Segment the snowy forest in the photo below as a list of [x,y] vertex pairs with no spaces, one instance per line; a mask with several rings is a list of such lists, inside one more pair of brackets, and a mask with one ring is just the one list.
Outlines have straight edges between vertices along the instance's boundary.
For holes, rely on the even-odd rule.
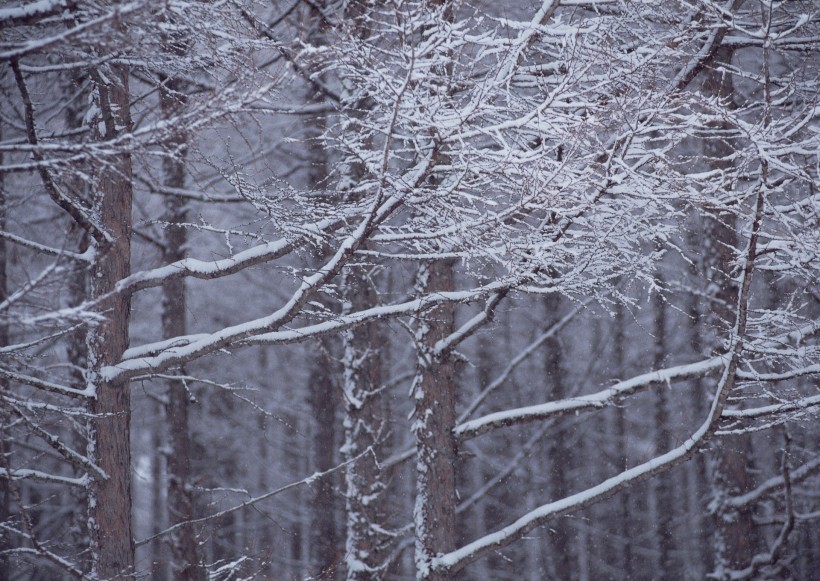
[[820,551],[820,0],[5,0],[0,3],[0,581],[479,580],[817,580]]

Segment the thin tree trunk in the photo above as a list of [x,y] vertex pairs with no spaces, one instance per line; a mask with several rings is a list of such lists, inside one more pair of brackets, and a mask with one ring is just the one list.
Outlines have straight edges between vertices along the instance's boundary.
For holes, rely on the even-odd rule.
[[[548,464],[550,468],[550,493],[553,500],[564,498],[569,494],[569,487],[567,469],[569,463],[568,448],[565,436],[566,432],[559,425],[553,436],[549,438],[548,455]],[[565,518],[559,518],[550,525],[551,538],[557,579],[568,580],[575,578],[573,544],[571,540],[572,533]],[[564,380],[562,345],[557,336],[552,336],[544,342],[544,371],[551,389],[550,399],[554,401],[562,400],[566,395]],[[546,329],[552,328],[560,319],[560,296],[552,293],[544,300]]]
[[[84,371],[88,365],[88,356],[85,332],[77,331],[69,335],[67,347],[67,358],[70,365],[70,378],[75,385],[83,385],[86,381]],[[87,515],[84,507],[86,491],[73,489],[68,492],[74,499],[70,528],[73,546],[79,548],[84,547],[88,539]],[[79,305],[88,298],[88,273],[84,267],[78,265],[69,273],[68,284],[69,303],[73,306]],[[79,129],[83,127],[88,94],[85,90],[80,98],[74,100],[66,107],[65,116],[66,126],[71,129]],[[65,187],[73,198],[88,201],[90,197],[90,184],[78,173],[70,173],[64,180]],[[72,431],[71,436],[78,451],[86,445],[85,437],[90,429],[90,421],[78,417],[77,421],[84,429]],[[71,229],[79,232],[77,251],[82,254],[88,250],[90,243],[90,234],[73,224]],[[61,89],[67,93],[74,91],[76,87],[83,86],[83,78],[78,75],[72,75]],[[83,572],[88,572],[91,564],[87,552],[79,551],[75,562]]]
[[[167,508],[165,488],[166,487],[165,450],[164,425],[158,425],[153,428],[151,436],[152,453],[151,460],[151,535],[156,535],[167,527]],[[151,581],[167,581],[169,560],[166,550],[167,546],[162,537],[156,537],[151,542],[150,548],[151,560]],[[161,404],[156,404],[157,414],[164,420],[165,406]]]
[[[453,550],[455,546],[455,508],[456,504],[455,481],[456,443],[453,432],[455,424],[456,382],[454,361],[447,354],[437,357],[433,350],[436,343],[450,334],[454,327],[454,305],[446,304],[432,310],[423,317],[417,335],[419,351],[419,369],[414,387],[415,415],[412,429],[416,439],[417,457],[417,479],[416,502],[414,511],[417,576],[424,581],[444,581],[452,576],[431,569],[430,562],[434,556]],[[425,292],[454,290],[453,264],[448,261],[438,261],[420,268],[418,286]]]
[[[8,523],[11,515],[11,487],[10,478],[0,478],[0,523]],[[8,298],[7,263],[7,244],[5,238],[0,238],[0,304]],[[0,529],[0,581],[8,581],[10,577],[8,561],[5,551],[12,548],[9,535],[4,529]],[[6,420],[6,412],[0,412],[0,468],[5,468],[10,472],[9,465],[10,443],[5,432]],[[5,186],[5,174],[0,172],[0,231],[4,231],[6,227],[6,214],[7,204]],[[0,347],[5,347],[9,345],[9,329],[5,319],[0,318]],[[0,378],[0,392],[8,390],[8,381],[4,378]],[[4,161],[4,153],[0,151],[0,167]],[[0,141],[2,141],[2,122],[0,122]]]
[[[620,565],[626,579],[631,579],[634,575],[634,560],[632,548],[632,531],[631,490],[618,493],[616,507],[618,527],[623,540],[620,558]],[[626,370],[624,352],[624,346],[626,342],[626,327],[623,304],[618,303],[615,307],[613,342],[613,366],[617,377],[620,381],[626,377]],[[616,469],[621,472],[629,468],[628,446],[629,442],[629,432],[627,425],[626,411],[623,406],[617,406],[614,410],[614,432],[615,440],[619,449],[614,453],[617,460]]]
[[[131,494],[131,460],[130,431],[131,409],[130,386],[128,381],[108,382],[100,373],[102,367],[118,364],[128,344],[130,297],[115,295],[102,301],[99,306],[107,318],[89,329],[87,340],[89,367],[87,379],[97,392],[89,406],[94,418],[90,436],[88,455],[106,474],[107,478],[94,481],[90,487],[89,511],[92,563],[91,576],[101,579],[125,579],[134,574],[134,545],[132,533]],[[90,295],[93,300],[112,291],[116,283],[130,273],[131,208],[132,200],[131,161],[129,153],[118,153],[99,165],[95,190],[95,212],[101,226],[111,239],[107,247],[98,248],[100,255],[91,268]],[[101,123],[91,124],[95,126],[104,125],[105,133],[98,137],[108,140],[130,130],[131,126],[127,70],[119,65],[111,65],[96,81],[96,89],[102,114]]]
[[[674,547],[672,530],[675,508],[673,496],[674,479],[665,474],[651,481],[657,519],[655,522],[658,553],[658,567],[655,573],[665,578],[672,577],[675,570],[672,555]],[[654,295],[653,306],[654,348],[653,369],[662,369],[667,355],[666,336],[666,303],[661,290]],[[669,431],[668,396],[665,385],[659,385],[655,400],[655,454],[662,454],[671,449]],[[655,279],[658,287],[663,289],[664,281],[662,275],[658,274]]]
[[[708,493],[706,460],[704,454],[698,454],[686,464],[687,506],[687,522],[689,542],[689,555],[685,562],[684,574],[687,578],[702,579],[712,567],[711,556],[710,527],[706,526],[704,515]],[[700,300],[694,293],[691,297],[688,311],[690,322],[690,344],[693,355],[697,358],[703,357],[703,343],[701,335],[701,322],[703,318],[700,313]],[[706,414],[707,404],[704,383],[699,377],[691,381],[690,410],[692,417],[701,418]]]

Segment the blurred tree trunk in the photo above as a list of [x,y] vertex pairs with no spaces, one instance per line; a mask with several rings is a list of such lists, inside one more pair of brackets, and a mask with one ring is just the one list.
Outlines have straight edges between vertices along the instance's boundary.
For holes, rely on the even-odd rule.
[[[313,470],[321,472],[336,466],[339,443],[337,420],[340,405],[339,386],[334,380],[335,372],[334,359],[338,357],[338,342],[332,338],[321,338],[315,346],[311,364],[308,401],[313,422]],[[323,580],[336,580],[341,555],[339,523],[336,517],[338,479],[335,473],[318,480],[312,487],[313,493],[310,514],[309,558],[311,575]],[[330,152],[320,144],[327,129],[327,119],[322,113],[309,119],[306,125],[307,159],[310,165],[308,169],[308,184],[311,189],[319,190],[328,188]],[[327,37],[328,22],[323,12],[328,9],[327,2],[321,0],[315,4],[309,4],[306,24],[309,28],[307,36],[311,44],[321,46],[328,42]],[[311,86],[306,99],[308,104],[321,104],[326,97]],[[317,259],[319,263],[328,257],[328,249],[322,249]]]
[[[168,519],[170,525],[185,523],[193,518],[193,499],[189,418],[189,393],[184,381],[169,381],[166,415],[168,426],[168,442],[169,454],[167,458],[168,484],[167,497]],[[195,529],[191,526],[182,526],[171,535],[172,569],[174,578],[180,581],[204,581],[207,573],[198,556]],[[186,229],[183,225],[187,220],[187,201],[178,196],[166,196],[164,220],[166,224],[163,248],[163,264],[170,264],[185,258],[187,239]],[[186,295],[184,277],[163,284],[162,315],[163,338],[183,336],[187,333],[186,314]],[[185,187],[185,164],[188,136],[178,131],[165,145],[167,150],[163,163],[164,185],[170,188],[181,189]],[[172,119],[184,109],[187,100],[183,83],[176,78],[163,78],[160,87],[160,105],[163,118]],[[184,375],[185,371],[182,367],[179,372]]]
[[[634,576],[634,560],[632,546],[632,536],[633,523],[631,507],[631,496],[634,490],[628,490],[618,494],[616,498],[616,510],[619,536],[623,539],[620,545],[618,564],[627,580]],[[615,468],[619,473],[629,469],[629,433],[625,407],[619,405],[613,410],[614,418],[614,438],[616,445],[616,449],[614,453]],[[624,350],[626,343],[626,324],[623,305],[619,302],[615,307],[615,314],[613,324],[613,369],[618,380],[623,380],[627,373]]]
[[[0,408],[0,468],[10,472],[10,464],[8,456],[10,452],[10,441],[6,432],[8,418],[4,409]],[[0,478],[0,523],[10,524],[11,508],[10,498],[11,492],[11,478]],[[8,296],[7,265],[8,260],[7,251],[7,243],[5,238],[0,238],[0,303],[4,302]],[[10,536],[4,529],[0,529],[0,581],[9,581],[10,577],[8,561],[5,551],[11,549]],[[5,231],[7,219],[6,213],[7,203],[5,185],[5,174],[0,172],[0,231]],[[4,318],[0,318],[0,348],[9,346],[9,327]],[[8,389],[8,380],[0,376],[0,394]],[[3,123],[0,121],[0,142],[3,136]],[[0,150],[0,167],[4,161],[4,154]]]
[[[677,488],[674,479],[665,474],[651,481],[652,496],[656,517],[655,525],[658,554],[657,568],[655,573],[665,578],[676,577],[673,559],[674,544],[673,527],[675,512],[674,492]],[[653,300],[653,324],[654,346],[653,369],[660,369],[664,367],[667,354],[666,333],[666,300],[662,290],[656,290]],[[656,391],[654,416],[655,432],[655,454],[664,454],[672,448],[669,433],[668,389],[666,385],[659,385]],[[665,284],[663,277],[659,272],[654,279],[659,289],[663,289]]]
[[[557,425],[552,436],[548,440],[548,465],[550,469],[550,499],[558,500],[569,495],[568,466],[570,465],[565,426]],[[552,522],[549,528],[553,553],[554,565],[557,579],[568,580],[575,578],[575,556],[571,539],[574,535],[565,518],[559,518]],[[564,379],[562,345],[556,333],[544,342],[544,373],[551,391],[549,399],[555,401],[563,400],[567,396]],[[545,331],[557,324],[560,319],[561,297],[554,293],[548,295],[544,301]]]
[[[686,466],[686,506],[689,547],[689,553],[700,558],[687,558],[684,567],[684,575],[698,579],[703,578],[712,567],[712,558],[711,527],[705,514],[709,491],[706,454],[696,454]],[[706,318],[701,312],[702,300],[698,294],[692,293],[689,298],[688,317],[690,322],[689,335],[689,344],[694,360],[699,359],[707,355],[704,351],[704,339],[702,335],[702,326]],[[690,412],[695,419],[705,418],[708,408],[706,382],[699,378],[695,378],[691,380],[690,405]],[[696,265],[692,264],[692,275],[696,280],[702,277]],[[690,235],[694,238],[701,235],[693,229]]]
[[[156,403],[153,407],[156,411],[158,419],[157,425],[153,426],[151,437],[151,536],[156,535],[167,527],[166,477],[165,458],[167,454],[165,449],[166,441],[164,436],[166,417],[166,406],[161,403]],[[152,539],[150,547],[151,563],[151,581],[165,581],[169,579],[168,566],[170,561],[165,540],[161,536]]]

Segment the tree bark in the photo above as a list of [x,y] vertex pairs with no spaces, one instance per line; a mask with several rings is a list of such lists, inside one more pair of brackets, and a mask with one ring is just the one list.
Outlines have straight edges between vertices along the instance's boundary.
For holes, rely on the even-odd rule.
[[[130,298],[122,295],[115,295],[100,302],[100,310],[107,319],[89,329],[87,337],[89,366],[87,380],[97,391],[89,406],[94,418],[90,434],[88,456],[107,474],[107,478],[93,482],[90,488],[89,516],[92,559],[92,576],[101,579],[127,579],[134,575],[134,549],[131,508],[130,386],[128,381],[113,383],[105,380],[100,373],[101,368],[117,364],[128,345]],[[98,244],[99,257],[92,266],[89,289],[92,300],[101,297],[112,291],[116,283],[130,273],[131,206],[132,202],[131,159],[128,152],[120,152],[98,163],[94,195],[95,211],[101,227],[110,237],[108,244]],[[119,65],[110,65],[103,75],[95,75],[95,86],[102,116],[93,127],[105,128],[99,139],[110,140],[130,130],[131,124],[127,69]]]
[[[747,566],[756,552],[757,532],[749,506],[739,510],[725,506],[724,500],[753,488],[750,441],[747,436],[728,436],[718,440],[712,456],[712,479],[713,497],[711,506],[715,521],[715,565],[718,578],[728,569],[739,569]],[[735,259],[734,251],[738,243],[733,212],[715,210],[706,217],[704,237],[706,247],[703,266],[705,278],[710,283],[706,293],[714,298],[711,326],[717,330],[717,337],[727,334],[735,323],[732,308],[738,294],[737,285],[731,275]],[[703,92],[724,100],[732,98],[734,89],[731,75],[721,73],[716,69],[707,71],[703,83]],[[735,152],[730,141],[714,139],[706,141],[705,152],[713,161],[713,167],[728,170],[732,165],[731,157]],[[717,62],[728,65],[732,62],[733,48],[720,48],[717,55]],[[716,129],[728,129],[725,123]],[[727,183],[726,188],[734,187],[731,183]],[[713,348],[720,349],[719,343]]]
[[[380,348],[384,341],[377,322],[347,331],[344,335],[344,378],[345,430],[344,459],[351,462],[346,469],[346,579],[360,581],[382,578],[386,575],[385,564],[386,550],[390,538],[379,532],[386,529],[383,495],[386,487],[381,470],[376,461],[388,432],[387,403],[382,394],[382,371]],[[349,271],[344,277],[343,288],[346,295],[348,311],[355,311],[377,303],[377,293],[373,282],[366,273]],[[373,451],[355,462],[352,461],[369,448]]]
[[[11,515],[10,507],[11,483],[10,478],[0,478],[0,523],[7,523]],[[9,455],[10,451],[10,441],[7,441],[6,424],[6,411],[0,411],[0,468],[4,468],[10,471]],[[4,302],[8,296],[7,265],[7,243],[3,237],[0,241],[0,303]],[[5,551],[12,548],[8,532],[0,529],[0,581],[6,581],[10,580],[8,561]],[[0,230],[4,231],[6,227],[6,207],[5,174],[0,172]],[[9,343],[9,328],[4,319],[0,319],[0,347],[6,347]],[[8,390],[8,381],[4,378],[0,378],[0,392]],[[0,151],[0,166],[3,166],[4,154]],[[2,141],[2,123],[0,123],[0,141]]]
[[[321,345],[315,347],[308,387],[309,395],[308,402],[312,410],[313,428],[313,462],[315,471],[320,472],[328,470],[335,465],[337,446],[336,411],[338,404],[337,387],[332,378],[332,361],[326,349],[330,348],[329,341],[323,341]],[[336,578],[336,572],[340,555],[336,514],[336,479],[331,475],[317,481],[311,486],[313,498],[311,502],[310,519],[310,559],[311,575],[323,581],[331,581]]]
[[[451,578],[450,574],[433,570],[430,566],[431,559],[441,553],[449,552],[455,548],[455,508],[456,504],[455,483],[456,442],[453,433],[455,422],[456,386],[455,365],[448,353],[438,357],[434,351],[435,343],[451,334],[454,328],[454,307],[450,304],[444,304],[423,315],[417,335],[419,354],[419,366],[414,387],[415,417],[412,429],[416,439],[417,457],[417,479],[416,502],[414,511],[417,575],[423,581],[444,581]],[[449,261],[437,261],[420,268],[418,286],[426,292],[438,291],[446,292],[454,289],[453,264]]]

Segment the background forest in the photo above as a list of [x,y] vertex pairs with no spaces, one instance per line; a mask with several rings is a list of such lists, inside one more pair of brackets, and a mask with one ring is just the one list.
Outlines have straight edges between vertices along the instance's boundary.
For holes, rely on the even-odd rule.
[[820,193],[820,4],[815,0],[464,0],[10,0],[0,10],[0,580],[411,579],[424,580],[811,579],[820,564]]

